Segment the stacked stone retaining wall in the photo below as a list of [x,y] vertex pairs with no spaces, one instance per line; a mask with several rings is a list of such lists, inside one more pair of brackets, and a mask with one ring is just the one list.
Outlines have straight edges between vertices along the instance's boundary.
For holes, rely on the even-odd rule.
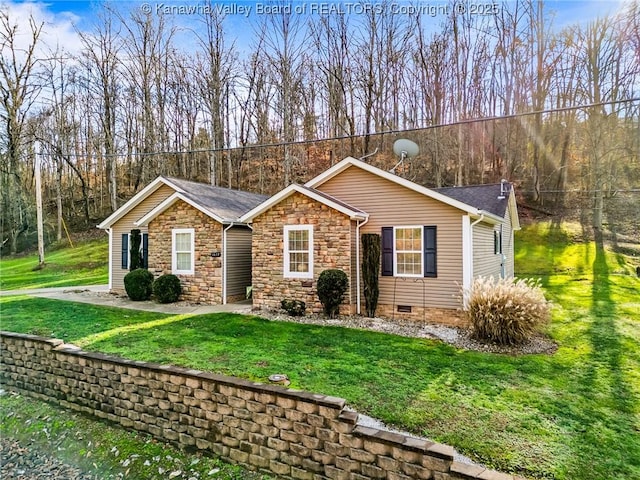
[[454,448],[422,439],[358,425],[358,413],[345,409],[345,400],[188,369],[123,359],[113,356],[85,351],[56,339],[4,332],[0,332],[0,377],[3,387],[77,411],[119,424],[126,428],[148,433],[161,440],[209,452],[247,468],[298,480],[430,480],[460,479],[511,480],[515,477],[480,467],[454,462]]

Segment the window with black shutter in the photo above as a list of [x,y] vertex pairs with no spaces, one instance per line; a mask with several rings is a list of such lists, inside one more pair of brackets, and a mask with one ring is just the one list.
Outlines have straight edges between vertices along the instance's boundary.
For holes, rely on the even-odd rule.
[[129,259],[129,234],[122,234],[121,239],[121,269],[128,269]]
[[502,252],[502,232],[500,231],[494,230],[494,254],[501,254]]
[[148,268],[148,235],[149,234],[145,233],[142,236],[142,254],[143,262],[142,267],[144,268]]
[[424,277],[437,277],[437,226],[424,226]]
[[382,246],[381,250],[382,256],[382,276],[393,276],[394,270],[393,262],[394,254],[394,236],[393,227],[382,227]]
[[[412,276],[437,277],[437,226],[424,226],[420,227],[382,227],[382,276]],[[422,249],[419,248],[422,242]]]

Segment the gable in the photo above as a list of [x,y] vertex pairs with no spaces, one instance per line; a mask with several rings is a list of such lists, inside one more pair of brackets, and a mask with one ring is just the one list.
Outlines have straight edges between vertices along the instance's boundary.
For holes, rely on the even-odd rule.
[[[267,196],[239,190],[234,190],[191,181],[160,176],[144,188],[97,226],[98,228],[107,229],[133,212],[135,217],[132,221],[144,226],[153,218],[169,207],[178,199],[182,200],[218,221],[223,222],[232,222],[237,220],[239,216],[264,201]],[[165,193],[159,197],[153,195],[155,191],[163,190]]]
[[[121,227],[125,227],[130,230],[132,228],[137,228],[136,221],[141,217],[146,214],[175,193],[173,188],[163,183],[157,188],[125,209],[125,205],[119,209],[101,224],[97,228],[113,228],[117,229]],[[108,224],[108,227],[103,227],[102,224]]]
[[362,169],[351,166],[317,187],[321,191],[336,197],[369,213],[370,217],[368,227],[379,227],[391,225],[405,225],[420,224],[424,225],[439,224],[450,224],[459,229],[461,215],[465,213],[459,209],[394,182],[390,182],[384,178]]
[[398,185],[406,189],[417,193],[424,196],[454,207],[473,216],[479,216],[488,212],[482,212],[474,207],[410,181],[362,161],[352,157],[348,157],[321,174],[306,183],[305,186],[316,188],[322,190],[322,185],[341,175],[346,171],[355,168],[369,173],[391,184]]
[[[152,182],[136,194],[124,204],[99,224],[98,223],[97,228],[104,229],[110,228],[129,214],[136,209],[132,216],[142,216],[153,208],[158,203],[163,200],[176,191],[163,177],[158,177]],[[129,219],[130,222],[137,220],[137,217],[133,220]]]
[[301,196],[337,211],[355,220],[363,220],[367,217],[367,213],[345,202],[341,199],[335,198],[325,192],[305,186],[292,184],[266,200],[238,219],[242,222],[250,222],[279,204],[285,201],[292,196]]
[[145,225],[149,227],[149,231],[160,228],[169,230],[177,228],[194,228],[197,230],[215,228],[222,228],[222,222],[215,219],[200,209],[181,199],[178,199],[169,205],[162,211],[147,221]]

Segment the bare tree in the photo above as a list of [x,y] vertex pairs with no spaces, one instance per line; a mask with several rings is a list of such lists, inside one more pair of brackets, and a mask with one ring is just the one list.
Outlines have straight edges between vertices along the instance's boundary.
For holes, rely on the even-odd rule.
[[2,54],[0,65],[0,107],[0,117],[5,125],[3,139],[7,153],[2,162],[2,219],[2,245],[8,242],[10,253],[16,253],[18,236],[27,228],[29,220],[27,212],[27,204],[22,186],[22,156],[25,149],[25,127],[28,114],[42,87],[36,70],[38,61],[36,50],[42,30],[43,24],[38,25],[32,17],[29,18],[30,39],[26,48],[22,50],[19,45],[19,25],[15,19],[9,18],[8,12],[3,9],[0,12],[0,50]]
[[97,108],[97,119],[101,126],[104,147],[105,167],[105,172],[107,180],[111,210],[115,211],[118,207],[116,124],[118,103],[118,85],[120,81],[120,61],[119,54],[122,48],[122,42],[119,36],[119,31],[114,24],[114,14],[108,7],[104,7],[99,16],[92,33],[85,33],[78,31],[83,47],[83,51],[80,60],[85,70],[86,76],[86,84],[96,96]]
[[310,26],[316,50],[317,65],[321,72],[320,81],[322,88],[320,94],[323,100],[326,117],[325,136],[334,137],[346,135],[352,137],[350,150],[355,151],[355,139],[356,131],[355,114],[353,54],[350,41],[350,28],[348,19],[344,13],[335,12],[321,17],[318,22],[314,22]]
[[131,93],[140,98],[141,122],[137,127],[141,136],[138,154],[136,158],[133,181],[135,191],[143,183],[158,174],[163,165],[157,163],[160,159],[155,153],[167,147],[167,140],[165,116],[166,90],[168,86],[167,74],[168,64],[171,58],[172,40],[175,30],[168,26],[163,15],[154,18],[153,14],[136,10],[131,12],[129,18],[119,17],[126,31],[125,51],[128,57],[124,65],[131,83]]
[[[301,122],[301,105],[305,64],[304,59],[306,45],[303,27],[305,26],[301,17],[282,7],[279,12],[269,15],[263,16],[259,25],[258,42],[263,43],[260,52],[268,63],[270,78],[275,94],[275,103],[272,107],[272,115],[278,126],[281,140],[287,144],[298,139],[299,129]],[[292,169],[294,158],[286,144],[284,150],[283,181],[285,186],[292,182]]]
[[[230,91],[234,78],[238,74],[234,70],[234,66],[237,62],[237,54],[234,43],[227,43],[224,27],[225,15],[215,8],[211,0],[206,0],[211,12],[202,16],[203,33],[195,33],[202,51],[197,53],[198,64],[197,73],[200,89],[200,93],[205,100],[204,105],[209,115],[211,146],[214,150],[210,154],[210,184],[217,185],[221,170],[215,166],[220,164],[220,152],[225,146],[225,131],[229,129],[227,118],[225,114],[225,101]],[[229,168],[228,177],[228,186],[231,187],[231,172]]]

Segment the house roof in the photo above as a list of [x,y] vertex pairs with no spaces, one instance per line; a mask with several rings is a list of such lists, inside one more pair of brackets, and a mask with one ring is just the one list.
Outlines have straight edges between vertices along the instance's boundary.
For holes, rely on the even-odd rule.
[[295,193],[299,193],[330,207],[348,216],[353,220],[363,220],[369,217],[367,213],[340,200],[330,195],[310,187],[296,184],[292,184],[287,187],[265,201],[248,212],[240,218],[240,222],[249,222],[273,206]]
[[237,220],[239,216],[265,200],[266,196],[238,190],[234,190],[181,179],[160,176],[139,192],[100,224],[98,228],[106,229],[110,227],[129,212],[137,205],[163,185],[171,187],[175,192],[136,222],[139,226],[147,223],[179,199],[183,200],[221,223],[227,223]]
[[505,192],[501,190],[501,184],[487,184],[483,185],[462,186],[452,187],[434,188],[433,190],[448,196],[462,202],[501,217],[505,216],[508,204],[511,185],[507,184],[509,189]]
[[502,214],[495,213],[493,202],[487,205],[475,201],[468,203],[472,198],[459,198],[436,189],[429,189],[391,173],[352,157],[348,157],[314,178],[304,185],[311,188],[316,188],[350,167],[360,168],[373,174],[417,192],[468,213],[474,217],[479,217],[484,216],[488,221],[497,222],[502,221],[506,210],[502,210]]
[[[222,223],[228,223],[238,220],[240,216],[266,200],[267,196],[240,190],[234,190],[180,179],[170,178],[168,180],[182,190],[179,194],[179,198],[207,214],[216,220]],[[156,215],[162,212],[159,210]]]

